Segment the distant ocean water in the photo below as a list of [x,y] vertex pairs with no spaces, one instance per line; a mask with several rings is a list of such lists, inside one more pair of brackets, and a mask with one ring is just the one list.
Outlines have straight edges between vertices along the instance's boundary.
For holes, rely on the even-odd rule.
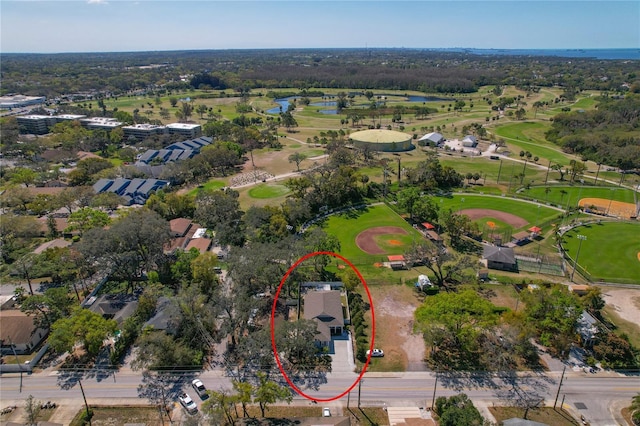
[[541,56],[549,56],[573,58],[592,58],[610,60],[636,60],[640,59],[640,48],[624,49],[486,49],[464,48],[444,48],[442,49],[429,49],[432,50],[454,52],[464,52],[481,55]]

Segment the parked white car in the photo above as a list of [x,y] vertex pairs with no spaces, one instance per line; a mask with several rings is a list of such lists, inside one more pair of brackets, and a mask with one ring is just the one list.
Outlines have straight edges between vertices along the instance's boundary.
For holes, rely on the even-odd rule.
[[376,348],[377,349],[373,349],[373,351],[367,350],[366,354],[367,356],[368,357],[371,352],[371,357],[384,357],[384,351]]
[[197,413],[198,409],[196,404],[192,399],[187,393],[182,393],[179,397],[179,401],[180,403],[185,409],[189,414],[193,414]]

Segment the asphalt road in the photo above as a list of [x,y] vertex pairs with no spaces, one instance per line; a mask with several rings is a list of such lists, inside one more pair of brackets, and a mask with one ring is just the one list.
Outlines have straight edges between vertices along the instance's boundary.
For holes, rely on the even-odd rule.
[[[554,405],[561,372],[552,372],[544,374],[520,374],[516,376],[498,377],[488,374],[452,377],[439,376],[436,388],[436,396],[449,396],[463,391],[479,405],[512,405],[520,402],[545,400],[546,405]],[[625,407],[640,389],[640,377],[607,372],[592,374],[568,371],[559,394],[558,405],[564,400],[565,406],[586,417],[592,425],[617,425],[611,405],[617,401]],[[436,379],[433,373],[412,372],[408,373],[366,373],[360,387],[362,405],[415,406],[427,407],[431,405]],[[13,404],[20,405],[29,394],[40,400],[76,399],[82,404],[82,395],[76,379],[49,370],[41,373],[23,376],[22,381],[19,374],[4,374],[0,381],[0,393],[3,406]],[[138,399],[138,388],[141,383],[141,373],[125,370],[114,375],[96,375],[90,372],[84,374],[82,384],[88,400],[115,403]],[[330,399],[340,394],[352,385],[357,375],[341,373],[328,376],[326,384],[320,386],[318,391],[304,390],[308,395],[320,399]],[[219,371],[207,371],[198,375],[209,389],[230,388],[230,380]],[[189,383],[195,374],[187,373],[175,375],[176,389],[190,389]],[[350,392],[350,406],[357,404],[359,385]],[[346,395],[341,400],[322,404],[346,406],[347,400]],[[295,396],[296,403],[305,403],[303,397]]]

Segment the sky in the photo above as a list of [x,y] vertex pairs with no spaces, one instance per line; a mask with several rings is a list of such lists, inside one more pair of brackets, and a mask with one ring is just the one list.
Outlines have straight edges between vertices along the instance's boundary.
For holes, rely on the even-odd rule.
[[444,48],[551,49],[640,48],[640,1],[544,1],[538,0],[508,1],[416,0],[410,1],[370,0],[348,1],[343,0],[231,1],[204,0],[196,1],[166,0],[81,0],[68,1],[50,0],[0,0],[0,53],[108,52],[219,49],[282,48]]

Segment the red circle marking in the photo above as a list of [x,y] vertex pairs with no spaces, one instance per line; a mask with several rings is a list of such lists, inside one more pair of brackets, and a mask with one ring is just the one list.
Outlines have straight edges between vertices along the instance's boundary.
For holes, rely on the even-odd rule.
[[[318,402],[328,402],[336,400],[343,397],[353,389],[363,377],[371,360],[371,355],[374,347],[375,323],[374,307],[370,292],[366,283],[361,274],[351,262],[342,256],[336,253],[328,251],[320,251],[310,253],[302,257],[292,265],[283,277],[276,292],[272,307],[270,322],[271,338],[272,348],[276,362],[281,373],[287,382],[298,394],[307,399]],[[320,255],[328,255],[340,259],[349,265],[356,274],[362,283],[366,291],[370,306],[372,319],[371,332],[371,341],[369,349],[369,354],[361,372],[352,385],[342,393],[334,397],[325,399],[315,398],[306,394],[296,386],[292,382],[284,370],[281,363],[276,346],[275,337],[275,328],[274,324],[277,301],[284,283],[292,272],[299,264],[308,259]]]

